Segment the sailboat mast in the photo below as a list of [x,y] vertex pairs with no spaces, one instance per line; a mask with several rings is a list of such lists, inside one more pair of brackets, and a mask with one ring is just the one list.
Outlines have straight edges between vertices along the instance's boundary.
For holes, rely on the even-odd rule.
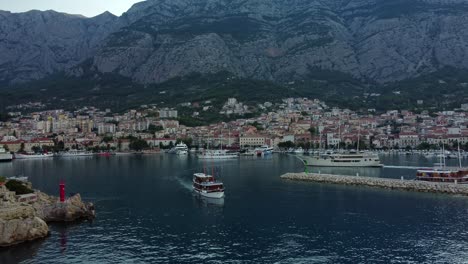
[[457,140],[458,148],[458,153],[459,167],[462,168],[461,156],[460,149],[460,145],[459,140]]
[[360,124],[359,122],[358,131],[358,135],[357,148],[357,152],[359,152],[360,142],[360,132],[361,126],[360,128]]
[[341,116],[339,116],[339,124],[338,122],[339,128],[339,136],[338,149],[340,152],[341,138]]
[[444,169],[446,166],[445,151],[444,142],[442,139],[442,153],[443,165]]

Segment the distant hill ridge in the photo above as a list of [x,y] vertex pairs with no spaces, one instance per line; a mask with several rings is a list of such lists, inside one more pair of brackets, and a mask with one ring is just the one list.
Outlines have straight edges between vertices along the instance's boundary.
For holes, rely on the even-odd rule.
[[48,11],[34,11],[18,14],[0,11],[0,83],[15,83],[40,79],[62,71],[72,76],[82,76],[85,72],[114,73],[143,84],[160,83],[178,77],[194,73],[209,74],[228,72],[241,78],[264,80],[281,83],[309,78],[317,69],[343,73],[365,82],[387,83],[409,79],[434,72],[446,67],[468,70],[468,1],[456,0],[215,0],[155,0],[138,3],[120,17],[107,13],[91,18]]

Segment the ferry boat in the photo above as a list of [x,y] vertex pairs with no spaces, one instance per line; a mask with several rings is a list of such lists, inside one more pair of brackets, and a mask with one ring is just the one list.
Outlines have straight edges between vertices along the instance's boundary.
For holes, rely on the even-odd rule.
[[325,155],[327,154],[312,156],[301,156],[302,160],[306,166],[329,167],[381,167],[383,166],[380,162],[378,155],[373,153],[338,153],[334,154]]
[[4,148],[0,147],[0,162],[7,162],[12,161],[13,157],[13,155],[6,151]]
[[15,153],[14,156],[15,159],[37,159],[52,158],[54,155],[51,153]]
[[208,175],[204,173],[195,173],[193,179],[193,189],[194,191],[202,196],[210,198],[217,198],[219,199],[224,197],[224,186],[222,182],[216,180],[213,175]]
[[81,150],[75,150],[74,149],[56,154],[57,157],[71,157],[88,156],[93,156],[94,154],[93,152]]
[[423,181],[438,182],[455,183],[464,184],[468,184],[468,168],[446,168],[443,167],[439,168],[433,168],[421,169],[417,170],[417,180]]
[[237,153],[230,152],[226,150],[207,150],[205,151],[204,151],[198,155],[198,158],[203,159],[211,159],[215,160],[230,159],[234,159],[239,157]]

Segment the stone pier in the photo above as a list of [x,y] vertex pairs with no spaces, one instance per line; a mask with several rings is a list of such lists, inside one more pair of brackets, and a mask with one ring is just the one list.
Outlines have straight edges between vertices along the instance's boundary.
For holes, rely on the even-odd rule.
[[421,181],[372,177],[354,176],[308,173],[288,173],[281,176],[281,178],[287,180],[302,181],[324,183],[345,185],[364,186],[372,187],[395,190],[400,190],[431,193],[439,193],[468,196],[468,185],[449,183],[437,183]]

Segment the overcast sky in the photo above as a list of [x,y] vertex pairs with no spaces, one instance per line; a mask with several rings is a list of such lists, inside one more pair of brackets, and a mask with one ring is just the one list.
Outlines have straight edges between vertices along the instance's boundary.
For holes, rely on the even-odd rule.
[[119,16],[130,8],[134,3],[143,1],[141,0],[0,0],[0,10],[4,10],[14,12],[25,12],[33,9],[40,10],[53,10],[73,14],[80,14],[89,17],[95,16],[104,12],[107,11]]

